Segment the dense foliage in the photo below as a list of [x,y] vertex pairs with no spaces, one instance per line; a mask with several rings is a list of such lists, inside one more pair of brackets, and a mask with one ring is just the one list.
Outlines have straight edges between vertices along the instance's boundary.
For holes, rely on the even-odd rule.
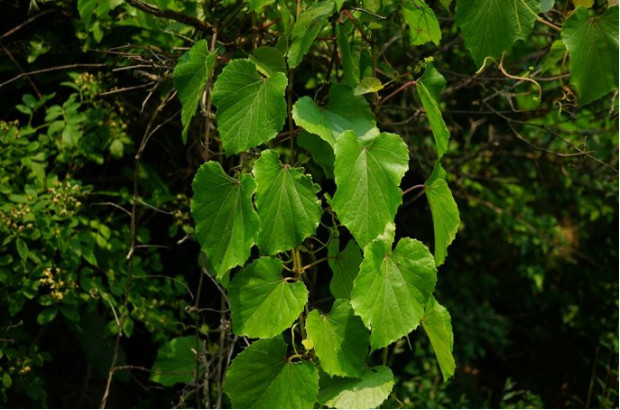
[[300,408],[451,407],[618,407],[618,6],[601,0],[321,0],[228,0],[222,1],[144,0],[7,1],[0,34],[1,60],[0,181],[0,403],[11,406],[236,407]]

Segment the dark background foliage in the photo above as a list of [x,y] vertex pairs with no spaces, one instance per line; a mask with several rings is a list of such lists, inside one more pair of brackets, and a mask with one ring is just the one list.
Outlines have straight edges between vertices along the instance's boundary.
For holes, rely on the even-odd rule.
[[[172,88],[171,72],[189,37],[201,36],[184,24],[139,13],[127,4],[99,12],[84,22],[74,1],[1,1],[0,29],[0,185],[0,402],[4,406],[97,407],[105,390],[112,358],[116,355],[119,368],[112,377],[108,407],[195,406],[193,383],[165,387],[148,378],[159,347],[174,337],[196,335],[211,351],[237,351],[242,342],[229,335],[218,287],[208,276],[200,286],[201,266],[189,214],[192,176],[206,157],[201,142],[206,122],[195,120],[187,146],[181,143],[180,103],[175,98],[156,112]],[[535,101],[536,89],[529,83],[507,78],[494,65],[478,74],[449,13],[430,1],[441,20],[443,38],[439,47],[391,46],[381,67],[386,82],[391,73],[412,71],[429,56],[449,84],[442,96],[442,112],[453,137],[444,163],[461,215],[462,226],[439,273],[438,296],[452,314],[457,370],[454,379],[444,384],[429,344],[417,331],[394,347],[389,359],[398,381],[388,407],[618,407],[618,92],[582,108],[564,89],[562,55],[554,57],[552,32],[537,25],[528,41],[515,44],[505,65],[508,72],[534,71],[543,89],[543,101]],[[380,129],[398,133],[410,142],[412,160],[402,188],[422,183],[433,169],[432,139],[422,109],[409,88],[382,104],[371,98]],[[226,2],[212,7],[211,21],[227,21],[218,44],[225,58],[245,57],[256,43],[274,45],[278,30],[251,31],[271,18],[240,13],[244,3]],[[323,81],[336,81],[340,76],[334,42],[320,40],[309,59],[296,71],[294,93],[327,99]],[[433,233],[427,201],[415,191],[406,196],[397,216],[398,235],[414,237],[432,245]],[[400,43],[396,21],[374,32],[376,44]],[[198,3],[177,1],[174,10],[201,17]],[[212,374],[200,386],[211,388],[212,405],[217,403],[219,377]],[[559,0],[548,17],[556,19],[573,4]],[[128,315],[115,353],[118,314]],[[406,81],[398,77],[379,94],[384,97]],[[322,179],[320,168],[307,157],[315,179]],[[140,199],[131,225],[133,193]],[[594,10],[604,10],[607,2],[596,2]],[[158,127],[141,149],[145,134]],[[315,291],[318,295],[328,282],[319,282]],[[137,254],[128,264],[127,250]],[[214,373],[225,371],[215,363]]]

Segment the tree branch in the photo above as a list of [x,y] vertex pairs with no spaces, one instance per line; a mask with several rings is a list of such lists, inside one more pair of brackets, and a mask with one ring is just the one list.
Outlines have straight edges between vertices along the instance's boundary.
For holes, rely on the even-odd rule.
[[185,15],[185,14],[170,10],[162,10],[150,4],[137,0],[126,0],[131,6],[151,15],[158,17],[171,19],[193,27],[204,32],[212,32],[212,26],[209,24],[201,20],[191,16]]

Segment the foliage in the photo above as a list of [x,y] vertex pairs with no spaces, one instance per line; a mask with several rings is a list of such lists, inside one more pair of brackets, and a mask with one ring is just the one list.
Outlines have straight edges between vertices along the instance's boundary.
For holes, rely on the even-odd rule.
[[[152,406],[165,400],[181,407],[335,408],[497,406],[505,408],[556,405],[566,392],[549,394],[553,382],[527,383],[527,371],[515,365],[491,388],[470,389],[486,359],[507,356],[512,340],[554,340],[545,325],[578,334],[580,353],[597,348],[593,364],[584,353],[574,369],[595,368],[592,378],[557,376],[584,405],[618,406],[609,382],[617,379],[617,281],[605,274],[615,264],[617,239],[605,231],[617,222],[618,8],[604,2],[465,0],[426,2],[422,0],[221,1],[139,0],[31,1],[43,22],[47,14],[70,15],[71,19],[55,19],[35,36],[14,37],[0,71],[11,75],[1,85],[22,99],[3,102],[16,121],[1,120],[0,217],[0,302],[7,313],[0,323],[1,404],[46,406],[90,404]],[[69,338],[82,347],[76,368],[98,384],[95,395],[85,385],[77,401],[53,386],[54,376],[62,366],[62,341]],[[63,64],[48,70],[62,41],[73,45]],[[139,385],[166,387],[156,393],[133,395],[129,373]],[[540,316],[520,323],[518,309],[536,313]],[[596,306],[583,302],[600,293],[607,296]],[[606,365],[599,362],[600,345],[610,354]],[[26,61],[34,72],[25,73],[18,59]],[[12,10],[25,19],[23,4]],[[584,266],[593,276],[578,275]],[[0,36],[10,38],[23,27]]]

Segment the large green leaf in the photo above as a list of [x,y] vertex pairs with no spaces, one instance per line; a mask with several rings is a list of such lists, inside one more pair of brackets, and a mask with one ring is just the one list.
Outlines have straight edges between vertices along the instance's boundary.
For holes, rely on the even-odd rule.
[[452,353],[453,345],[453,335],[450,315],[446,308],[439,304],[434,297],[431,297],[427,303],[422,325],[431,342],[441,370],[444,380],[448,380],[454,373],[456,366]]
[[260,220],[253,207],[251,198],[255,191],[256,184],[250,175],[242,174],[239,180],[229,177],[223,170],[220,164],[216,162],[207,162],[201,166],[194,178],[192,185],[194,193],[191,204],[191,212],[196,224],[196,236],[203,250],[206,253],[219,278],[228,270],[236,266],[241,265],[248,259],[252,247],[255,243],[260,227]]
[[229,294],[233,328],[236,335],[257,338],[269,338],[277,335],[290,326],[301,313],[308,299],[308,291],[302,281],[292,281],[282,276],[283,263],[277,258],[263,257],[256,260],[235,275],[230,285]]
[[335,148],[336,159],[335,164],[335,179],[337,188],[331,204],[341,222],[349,229],[360,247],[364,247],[384,231],[387,224],[393,221],[398,207],[402,200],[402,192],[399,187],[400,182],[408,167],[408,150],[406,145],[397,134],[382,133],[370,139],[361,140],[350,130],[340,136]]
[[182,109],[181,118],[183,126],[182,137],[184,144],[187,140],[187,133],[191,120],[197,109],[204,89],[208,81],[212,74],[216,61],[216,54],[208,51],[206,40],[200,40],[184,54],[179,58],[178,62],[173,71],[173,82],[182,105]]
[[286,73],[286,64],[283,55],[277,48],[262,46],[254,50],[253,55],[249,57],[255,64],[258,70],[267,76],[272,76],[278,72]]
[[317,35],[325,25],[328,17],[332,15],[335,11],[335,4],[334,0],[326,0],[317,3],[302,12],[299,16],[293,27],[291,37],[291,44],[288,51],[287,60],[290,68],[295,68],[301,62],[303,57],[308,51]]
[[455,238],[460,222],[460,218],[458,208],[446,180],[446,173],[438,162],[433,172],[429,178],[425,183],[425,192],[430,206],[433,222],[435,241],[435,246],[434,250],[436,265],[439,266],[443,263],[447,255],[447,248]]
[[343,251],[339,251],[339,244],[338,238],[332,238],[328,246],[328,262],[333,274],[330,284],[330,291],[335,298],[350,299],[350,294],[362,260],[360,248],[356,245],[354,241],[349,241]]
[[401,7],[401,11],[403,18],[409,27],[409,40],[412,45],[422,45],[432,41],[437,46],[441,39],[441,31],[436,17],[432,9],[426,4],[424,0],[405,0]]
[[371,344],[373,351],[386,346],[408,334],[417,327],[424,315],[424,308],[435,287],[436,279],[436,269],[433,257],[427,248],[421,242],[408,238],[401,239],[394,250],[391,249],[394,238],[394,224],[390,223],[383,234],[364,249],[364,258],[351,295],[351,303],[356,314],[360,316],[367,327],[371,329]]
[[355,87],[360,82],[360,66],[361,44],[361,36],[357,30],[350,21],[346,20],[342,24],[338,24],[336,27],[337,42],[342,62],[343,76],[343,82],[351,87]]
[[391,370],[385,366],[380,366],[372,368],[365,369],[360,378],[343,378],[335,377],[331,378],[327,377],[321,377],[321,389],[319,392],[319,403],[331,407],[341,409],[366,409],[379,407],[389,395],[394,385],[394,379]]
[[195,336],[187,336],[172,339],[159,348],[156,358],[151,370],[150,380],[157,383],[170,387],[177,383],[188,383],[194,380],[196,369],[196,340]]
[[327,314],[320,314],[317,310],[313,310],[308,316],[306,322],[307,337],[312,341],[316,354],[320,361],[322,369],[328,374],[334,376],[343,376],[356,377],[360,376],[364,366],[369,347],[369,333],[360,319],[356,316],[347,300],[337,299],[334,303],[331,311]]
[[582,7],[578,7],[563,25],[561,35],[570,56],[571,77],[570,81],[575,87],[579,96],[579,101],[583,106],[605,95],[618,86],[619,61],[618,57],[619,47],[618,39],[619,23],[619,12],[618,7],[612,7],[608,9],[600,16],[590,17],[590,12]]
[[282,409],[305,408],[309,409],[314,407],[318,393],[318,372],[315,365],[304,360],[298,361],[289,361],[287,357],[287,345],[281,336],[270,339],[256,341],[236,357],[228,370],[223,386],[224,392],[230,397],[233,408],[275,408]]
[[269,141],[281,130],[287,115],[286,102],[284,97],[287,84],[287,79],[285,73],[277,72],[267,78],[258,73],[256,66],[251,60],[233,60],[227,64],[215,82],[212,93],[213,103],[217,109],[216,117],[221,140],[225,151],[229,154],[234,154],[252,148]]
[[540,5],[540,0],[458,0],[456,3],[455,22],[461,28],[466,47],[470,52],[477,67],[482,66],[486,57],[498,59],[504,51],[508,50],[516,40],[526,38],[531,31],[536,20]]
[[257,210],[261,220],[261,229],[258,240],[260,250],[271,255],[299,246],[303,240],[314,233],[320,221],[322,210],[320,202],[316,195],[320,187],[314,184],[310,176],[303,173],[303,168],[293,168],[280,162],[278,158],[278,153],[272,150],[265,150],[254,166],[253,172],[257,183],[257,194],[255,199]]
[[445,79],[442,83],[443,76],[431,65],[428,65],[424,75],[418,80],[416,88],[419,97],[424,107],[434,137],[439,159],[444,155],[447,150],[450,134],[444,121],[438,105],[437,95],[441,92],[442,84],[445,84]]
[[355,96],[352,89],[343,85],[335,85],[330,88],[329,97],[329,102],[325,108],[319,107],[309,96],[301,97],[293,106],[293,117],[297,125],[301,126],[309,132],[320,136],[334,148],[339,135],[346,130],[353,130],[360,138],[370,137],[378,133],[373,113],[363,96]]

